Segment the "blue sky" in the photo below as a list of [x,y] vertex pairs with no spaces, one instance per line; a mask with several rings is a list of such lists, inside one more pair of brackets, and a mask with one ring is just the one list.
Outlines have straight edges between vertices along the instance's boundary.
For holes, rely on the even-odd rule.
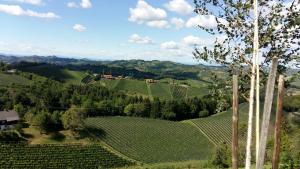
[[0,36],[0,52],[8,54],[35,55],[54,55],[68,57],[96,59],[97,60],[117,60],[122,59],[167,60],[185,63],[198,63],[193,58],[192,53],[194,45],[209,45],[215,40],[209,35],[202,31],[195,26],[199,24],[208,27],[215,27],[213,16],[197,16],[193,11],[194,7],[193,0],[128,0],[124,1],[116,0],[0,0],[0,19],[1,23]]

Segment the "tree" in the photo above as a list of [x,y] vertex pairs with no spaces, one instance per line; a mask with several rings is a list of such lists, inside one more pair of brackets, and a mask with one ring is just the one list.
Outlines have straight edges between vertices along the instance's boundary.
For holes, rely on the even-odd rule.
[[75,107],[77,106],[73,106],[65,112],[62,116],[62,122],[63,126],[65,129],[69,129],[73,131],[74,131],[83,127],[83,121],[85,117],[85,116],[80,109],[81,108]]
[[[247,148],[246,168],[250,168],[251,155],[250,147],[252,138],[252,122],[254,91],[255,79],[256,59],[253,51],[255,44],[259,44],[256,49],[260,50],[262,63],[259,69],[262,75],[267,74],[263,68],[269,66],[272,59],[278,57],[279,59],[279,72],[284,72],[288,66],[299,66],[298,58],[299,60],[299,44],[298,40],[300,36],[299,27],[296,23],[296,18],[299,18],[299,13],[296,7],[296,0],[289,4],[282,0],[275,1],[263,0],[259,1],[260,10],[258,20],[258,34],[259,38],[258,43],[254,43],[255,39],[253,38],[254,30],[253,14],[252,7],[252,1],[245,1],[239,0],[235,1],[223,0],[219,1],[215,0],[195,0],[196,9],[194,10],[200,15],[204,15],[209,16],[215,20],[216,27],[208,28],[202,25],[198,26],[205,31],[219,37],[211,48],[206,46],[202,48],[196,47],[194,53],[195,57],[200,60],[212,62],[223,65],[228,67],[230,75],[240,73],[241,84],[240,91],[245,98],[249,101],[249,118]],[[264,75],[262,82],[266,81]],[[248,82],[251,78],[251,83]]]
[[230,155],[231,157],[231,153],[230,149],[226,143],[223,143],[218,146],[217,147],[215,152],[212,158],[212,163],[213,165],[218,167],[219,168],[229,168],[229,167],[231,164],[231,160]]
[[33,125],[37,127],[40,131],[42,133],[46,133],[50,131],[51,115],[47,112],[41,112],[37,114],[36,114],[33,119]]

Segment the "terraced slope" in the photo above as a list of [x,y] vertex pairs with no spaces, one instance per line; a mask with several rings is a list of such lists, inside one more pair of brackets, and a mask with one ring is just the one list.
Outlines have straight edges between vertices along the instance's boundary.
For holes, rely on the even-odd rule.
[[[210,117],[191,120],[189,121],[191,122],[202,132],[216,145],[223,142],[227,142],[227,143],[231,144],[232,128],[232,116],[231,109],[226,112],[221,113]],[[247,122],[248,104],[244,103],[239,105],[239,123],[243,123]]]
[[146,163],[172,162],[176,161],[199,160],[204,160],[208,158],[213,150],[213,144],[195,127],[186,123],[165,121],[163,120],[148,119],[131,117],[104,117],[102,118],[88,118],[86,121],[87,130],[95,136],[123,154],[133,159]]
[[104,168],[112,168],[133,165],[133,163],[125,160],[113,154],[102,148],[98,145],[59,145],[55,144],[47,145],[32,145],[0,144],[0,152],[1,156],[0,161],[0,168],[6,169],[10,168],[17,169],[34,169],[38,168],[47,169],[85,168],[93,169]]
[[0,85],[5,86],[13,84],[24,85],[31,83],[29,82],[31,81],[21,76],[13,74],[10,74],[0,73]]

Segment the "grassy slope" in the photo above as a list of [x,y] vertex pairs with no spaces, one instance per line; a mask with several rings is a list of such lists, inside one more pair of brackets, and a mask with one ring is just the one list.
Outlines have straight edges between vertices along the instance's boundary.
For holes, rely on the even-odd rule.
[[83,72],[79,71],[70,71],[72,70],[58,68],[57,66],[49,65],[38,65],[40,66],[35,66],[24,68],[23,67],[22,71],[34,73],[45,77],[51,78],[69,83],[81,83],[81,80],[87,75]]
[[1,73],[0,71],[0,85],[2,85],[6,86],[14,83],[15,84],[23,85],[25,84],[29,84],[30,82],[31,81],[21,76],[13,74],[9,74]]
[[148,96],[148,94],[147,85],[145,81],[135,80],[133,80],[121,79],[119,83],[116,85],[115,89],[120,90],[124,90],[130,92],[132,94],[139,94],[143,95]]
[[105,117],[101,118],[88,118],[86,121],[87,130],[92,133],[100,139],[115,149],[131,158],[142,162],[149,163],[171,162],[176,161],[199,160],[203,160],[208,159],[212,151],[213,146],[206,137],[205,137],[193,126],[187,123],[173,122],[160,120],[129,117]]
[[171,95],[169,87],[169,85],[164,83],[156,83],[154,84],[150,84],[151,94],[152,92],[153,97],[157,97],[163,99],[170,99],[172,98]]

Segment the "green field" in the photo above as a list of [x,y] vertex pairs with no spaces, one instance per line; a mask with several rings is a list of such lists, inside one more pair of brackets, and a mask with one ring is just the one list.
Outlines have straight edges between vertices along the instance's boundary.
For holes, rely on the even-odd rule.
[[201,85],[201,82],[194,80],[190,82],[192,83],[190,86],[181,84],[182,83],[187,83],[190,81],[177,81],[175,82],[179,84],[169,84],[170,80],[166,79],[161,80],[156,83],[151,84],[147,84],[144,80],[122,79],[121,80],[117,79],[118,80],[102,80],[101,79],[100,84],[109,88],[118,90],[125,91],[130,94],[135,95],[133,94],[145,96],[151,98],[157,97],[161,99],[167,99],[165,100],[173,99],[193,97],[199,96],[201,97],[207,94],[207,90],[205,85]]
[[170,90],[170,88],[168,84],[162,83],[157,83],[153,84],[150,84],[151,93],[153,97],[157,97],[161,99],[171,99],[172,97]]
[[23,68],[20,70],[27,72],[35,73],[35,74],[49,78],[50,78],[68,83],[71,83],[80,84],[82,79],[85,77],[86,77],[86,73],[81,71],[74,71],[66,69],[61,68],[54,65],[37,65],[39,66],[34,66]]
[[135,160],[147,163],[153,163],[181,161],[196,160],[205,160],[209,158],[214,147],[206,137],[195,127],[187,123],[175,122],[160,120],[129,117],[105,117],[101,118],[88,118],[86,121],[86,126],[88,131],[97,138],[109,145],[121,153]]
[[116,90],[123,90],[129,92],[131,94],[139,94],[148,96],[148,94],[147,85],[145,81],[137,80],[133,80],[121,79],[117,84],[115,87]]
[[82,168],[95,168],[93,169],[102,168],[109,168],[122,167],[126,166],[133,165],[133,163],[123,159],[106,150],[98,145],[75,145],[70,144],[66,145],[62,144],[58,145],[58,144],[31,145],[13,144],[0,144],[0,152],[1,156],[0,161],[0,168],[27,169],[34,169],[38,168],[45,169],[51,169]]
[[5,86],[7,86],[12,84],[25,85],[30,83],[30,80],[27,79],[21,76],[14,74],[10,74],[0,73],[0,85]]

